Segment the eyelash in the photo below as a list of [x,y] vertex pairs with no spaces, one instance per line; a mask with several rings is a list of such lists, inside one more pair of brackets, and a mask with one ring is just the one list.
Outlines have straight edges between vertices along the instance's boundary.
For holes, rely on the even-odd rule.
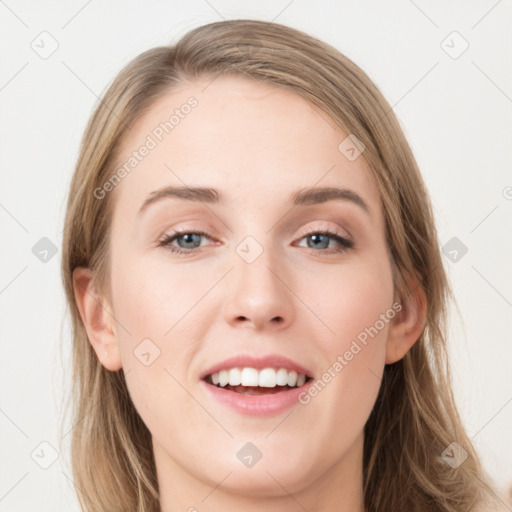
[[[208,234],[204,231],[176,230],[173,233],[167,234],[159,241],[158,246],[161,247],[167,247],[171,252],[181,256],[190,255],[199,251],[200,247],[193,249],[184,249],[170,245],[174,240],[187,234],[194,234],[210,238]],[[317,234],[322,235],[326,235],[336,240],[340,245],[340,247],[333,249],[326,249],[316,250],[312,248],[307,248],[315,253],[339,254],[353,248],[353,242],[341,236],[337,232],[327,229],[326,230],[316,231],[311,231],[301,235],[300,240],[309,236]]]

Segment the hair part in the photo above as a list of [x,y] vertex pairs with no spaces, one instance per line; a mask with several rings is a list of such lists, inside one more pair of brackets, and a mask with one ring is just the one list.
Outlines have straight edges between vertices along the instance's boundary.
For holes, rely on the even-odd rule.
[[[73,327],[73,416],[77,423],[72,432],[72,466],[82,510],[159,512],[158,489],[151,436],[130,399],[123,371],[111,372],[103,368],[89,342],[74,298],[73,271],[80,266],[94,270],[96,287],[109,299],[109,243],[113,204],[112,192],[99,201],[92,192],[103,185],[115,171],[122,143],[132,126],[159,98],[201,78],[222,75],[239,75],[293,91],[325,114],[346,134],[355,134],[365,147],[364,157],[376,181],[380,194],[397,298],[404,301],[411,289],[406,284],[412,276],[425,293],[427,317],[424,331],[405,357],[393,365],[386,365],[378,398],[365,428],[363,475],[365,508],[369,512],[387,510],[452,512],[472,510],[491,491],[474,449],[461,423],[451,388],[445,338],[447,301],[451,293],[441,258],[431,204],[415,159],[390,105],[370,79],[354,62],[331,46],[291,27],[254,20],[233,20],[208,24],[191,30],[174,45],[149,49],[130,62],[117,76],[98,105],[87,125],[69,192],[63,239],[62,277]],[[469,458],[455,470],[441,458],[441,454],[454,440],[468,452]]]

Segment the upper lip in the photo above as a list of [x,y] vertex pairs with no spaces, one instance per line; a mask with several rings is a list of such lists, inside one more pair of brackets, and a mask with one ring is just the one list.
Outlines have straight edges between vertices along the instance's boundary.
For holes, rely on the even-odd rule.
[[312,377],[311,372],[306,368],[292,360],[284,356],[277,354],[272,354],[261,357],[257,357],[249,355],[239,355],[215,364],[200,374],[200,378],[203,379],[212,374],[224,370],[235,368],[243,368],[248,367],[260,370],[266,368],[284,368],[290,371],[294,370],[298,374],[304,374],[308,377]]

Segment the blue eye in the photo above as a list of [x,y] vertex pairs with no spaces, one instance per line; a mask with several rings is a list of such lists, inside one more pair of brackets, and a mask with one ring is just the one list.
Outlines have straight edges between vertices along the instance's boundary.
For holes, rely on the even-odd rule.
[[325,231],[312,232],[303,236],[301,240],[305,238],[310,240],[312,244],[308,243],[308,248],[314,249],[319,248],[323,251],[327,251],[329,247],[330,239],[335,240],[339,245],[339,247],[331,248],[330,252],[340,253],[353,247],[353,242],[341,236],[337,233],[332,231],[327,230]]
[[[167,235],[159,242],[159,246],[164,246],[169,247],[172,253],[183,254],[188,254],[192,253],[197,252],[200,245],[200,238],[204,236],[205,237],[209,238],[206,232],[198,231],[192,232],[190,231],[176,231],[172,233]],[[179,241],[183,240],[186,247],[177,247],[170,244],[175,240]],[[199,241],[199,245],[196,247],[189,247],[194,244]]]
[[[313,252],[317,252],[329,254],[334,253],[340,253],[353,248],[353,242],[341,236],[335,232],[327,230],[323,231],[313,231],[302,236],[300,240],[308,238],[311,243],[308,243],[308,248],[313,250]],[[159,246],[168,247],[172,253],[183,255],[191,254],[199,251],[201,244],[201,238],[205,237],[211,240],[207,233],[200,231],[176,231],[166,235],[159,241]],[[330,239],[335,240],[339,247],[329,248]],[[178,246],[172,244],[175,240],[178,244]]]

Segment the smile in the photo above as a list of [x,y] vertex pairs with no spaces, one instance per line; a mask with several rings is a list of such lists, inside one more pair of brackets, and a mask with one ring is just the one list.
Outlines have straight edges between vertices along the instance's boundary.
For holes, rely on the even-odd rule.
[[257,395],[275,393],[303,386],[309,378],[303,373],[298,374],[296,371],[283,368],[265,368],[260,370],[250,367],[232,368],[228,370],[223,370],[208,375],[205,380],[212,385],[232,391],[248,395]]

